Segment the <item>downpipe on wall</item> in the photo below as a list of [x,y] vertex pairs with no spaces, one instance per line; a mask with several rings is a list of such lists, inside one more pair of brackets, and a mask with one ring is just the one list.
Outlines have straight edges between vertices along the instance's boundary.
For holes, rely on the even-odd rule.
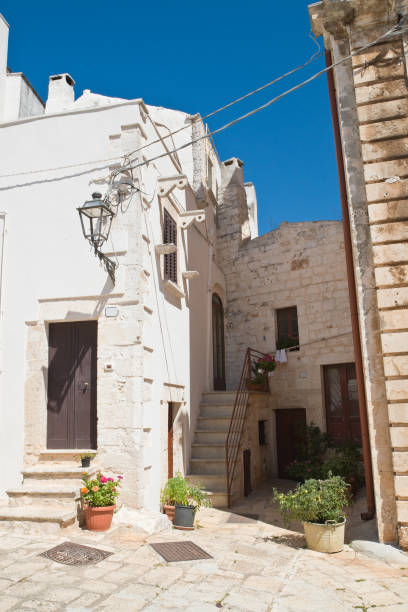
[[[339,183],[345,247],[346,262],[352,329],[353,344],[354,348],[358,395],[362,440],[363,459],[365,476],[366,490],[367,512],[360,515],[363,520],[371,520],[375,514],[375,501],[372,465],[367,410],[360,334],[359,329],[357,301],[350,226],[347,192],[340,130],[334,80],[333,69],[329,69],[327,73],[328,88],[335,144]],[[332,57],[330,51],[325,51],[326,67],[332,65]]]

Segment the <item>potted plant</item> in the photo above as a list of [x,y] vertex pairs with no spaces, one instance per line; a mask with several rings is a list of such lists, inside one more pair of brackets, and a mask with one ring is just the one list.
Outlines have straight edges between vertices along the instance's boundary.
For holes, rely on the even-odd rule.
[[255,362],[252,367],[252,376],[247,381],[247,389],[251,391],[269,391],[268,382],[268,377],[272,375],[276,367],[276,362],[274,357],[268,354],[266,354]]
[[194,521],[195,513],[202,507],[208,507],[210,503],[207,493],[198,486],[191,484],[178,472],[175,477],[169,479],[161,492],[161,500],[164,510],[168,517],[173,523],[175,528],[184,529],[194,529]]
[[84,454],[80,454],[81,466],[82,467],[89,467],[91,459],[95,456],[95,453],[82,453]]
[[346,519],[343,514],[343,509],[349,502],[348,490],[349,486],[340,476],[332,476],[330,473],[328,478],[324,480],[310,479],[298,485],[296,489],[285,494],[280,493],[274,488],[274,501],[278,501],[284,522],[288,525],[293,519],[303,523],[307,546],[311,550],[330,553],[339,552],[344,548],[344,532]]
[[95,531],[105,531],[110,528],[116,503],[116,498],[119,494],[118,489],[120,487],[123,477],[119,475],[116,480],[110,477],[106,477],[99,471],[95,478],[89,479],[85,473],[82,481],[81,496],[85,513],[85,519],[88,530]]

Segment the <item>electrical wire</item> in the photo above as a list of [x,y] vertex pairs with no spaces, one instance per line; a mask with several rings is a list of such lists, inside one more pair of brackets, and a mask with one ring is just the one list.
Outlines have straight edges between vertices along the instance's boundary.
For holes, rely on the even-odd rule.
[[371,47],[379,43],[384,38],[393,34],[398,30],[402,33],[408,30],[407,27],[402,28],[398,25],[392,28],[388,31],[380,36],[374,41],[360,47],[348,55],[319,71],[312,76],[268,101],[264,104],[254,109],[218,128],[212,131],[198,137],[173,149],[172,151],[166,152],[128,167],[123,167],[123,171],[133,168],[137,168],[154,161],[181,150],[219,133],[238,123],[243,120],[252,116],[263,110],[276,102],[313,81],[320,76],[328,71],[350,59],[362,51]]
[[[199,121],[203,121],[228,108],[257,93],[287,77],[305,67],[323,54],[320,50],[320,45],[314,36],[309,33],[309,35],[318,47],[318,49],[307,61],[284,74],[250,92],[211,112],[206,115],[193,118],[191,124]],[[26,171],[15,173],[0,175],[0,179],[28,174],[35,174],[48,171],[67,169],[78,167],[95,163],[99,163],[115,161],[123,158],[122,154],[114,157],[60,166],[54,168]],[[132,155],[147,147],[161,142],[162,138],[158,138],[125,155]],[[190,125],[185,125],[180,128],[164,136],[163,139],[168,138],[190,127]]]
[[[207,119],[257,93],[265,89],[300,70],[308,65],[316,59],[322,56],[324,52],[322,51],[319,43],[310,31],[309,36],[318,47],[317,51],[305,62],[267,83],[249,92],[219,108],[201,117],[200,115],[192,118],[191,124],[201,121],[205,121]],[[159,143],[162,139],[157,139],[148,143],[147,143],[139,148],[132,151],[127,155],[132,155],[152,145]],[[185,125],[170,133],[165,138],[171,137],[180,132],[190,127],[190,125]]]
[[[169,151],[138,163],[130,166],[122,166],[111,172],[112,177],[122,172],[140,167],[190,146],[202,140],[209,138],[223,131],[245,119],[258,113],[284,97],[310,83],[323,74],[350,59],[359,53],[377,44],[383,39],[397,32],[402,34],[408,30],[407,26],[402,26],[398,24],[371,42],[358,48],[348,55],[319,71],[295,86],[287,90],[258,107],[218,128]],[[94,163],[99,163],[111,161],[119,159],[123,159],[124,155],[114,157],[51,168],[0,175],[0,179],[11,177],[77,167]],[[235,100],[231,103],[213,112],[214,114],[235,103]],[[239,101],[264,87],[249,93],[237,100]],[[310,60],[303,65],[292,71],[295,71],[310,62]],[[145,144],[142,148],[149,146],[154,142]],[[139,148],[132,153],[139,151]],[[131,155],[127,152],[126,156]],[[210,114],[205,116],[209,118]]]

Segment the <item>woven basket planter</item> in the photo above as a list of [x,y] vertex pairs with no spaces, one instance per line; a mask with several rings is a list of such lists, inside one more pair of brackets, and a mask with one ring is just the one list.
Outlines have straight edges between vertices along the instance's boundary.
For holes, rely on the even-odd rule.
[[342,551],[344,546],[345,525],[346,521],[344,518],[343,522],[328,521],[324,524],[305,522],[303,523],[307,546],[310,549],[319,552],[330,553],[334,553]]

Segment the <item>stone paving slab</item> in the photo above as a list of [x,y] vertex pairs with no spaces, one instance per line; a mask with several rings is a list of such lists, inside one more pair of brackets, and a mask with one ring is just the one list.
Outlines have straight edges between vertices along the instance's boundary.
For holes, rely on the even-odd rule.
[[[89,610],[142,611],[154,612],[187,610],[192,612],[224,610],[231,612],[301,612],[390,610],[398,612],[408,611],[408,557],[406,566],[386,564],[364,556],[347,546],[343,552],[331,556],[307,550],[302,534],[260,520],[249,523],[236,524],[227,522],[232,513],[214,509],[205,509],[198,516],[200,528],[188,533],[173,531],[150,535],[128,527],[117,527],[105,534],[93,534],[77,529],[62,537],[18,536],[0,532],[0,611],[29,610],[84,612]],[[42,552],[67,539],[113,552],[111,557],[95,565],[84,567],[66,566],[38,556]],[[152,542],[181,541],[192,540],[215,558],[174,563],[166,563],[148,544]]]

